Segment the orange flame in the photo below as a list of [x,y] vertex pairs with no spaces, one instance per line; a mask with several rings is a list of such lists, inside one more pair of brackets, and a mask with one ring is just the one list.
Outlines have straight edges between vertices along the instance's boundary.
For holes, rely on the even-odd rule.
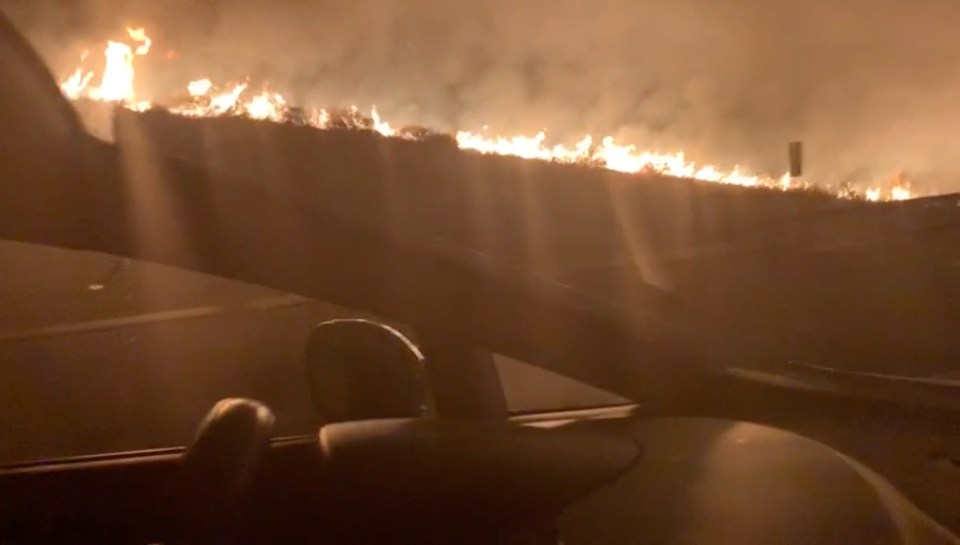
[[77,68],[74,73],[61,83],[60,86],[62,93],[70,99],[75,100],[81,97],[83,92],[94,77],[94,73],[89,71],[85,71],[81,68]]
[[[61,90],[68,98],[75,99],[86,97],[98,101],[131,103],[138,110],[150,105],[143,102],[134,103],[134,85],[135,73],[133,62],[135,56],[143,56],[149,52],[152,43],[143,28],[127,28],[128,36],[138,44],[135,49],[129,45],[121,42],[109,41],[104,51],[105,67],[99,85],[90,88],[89,85],[94,76],[93,72],[87,71],[80,67],[75,70],[71,76],[61,83]],[[87,57],[85,51],[81,58],[81,63]]]
[[911,198],[911,191],[908,187],[900,186],[896,186],[891,189],[890,197],[892,201],[900,201],[907,200]]
[[188,84],[188,91],[191,96],[197,98],[207,95],[213,87],[212,82],[208,79],[203,79],[201,80],[193,81]]
[[247,114],[254,119],[278,121],[282,121],[286,103],[280,94],[263,91],[261,94],[257,95],[247,103],[243,107]]
[[384,136],[392,137],[397,135],[397,131],[392,128],[390,124],[382,120],[375,106],[371,110],[371,118],[373,122],[373,130]]

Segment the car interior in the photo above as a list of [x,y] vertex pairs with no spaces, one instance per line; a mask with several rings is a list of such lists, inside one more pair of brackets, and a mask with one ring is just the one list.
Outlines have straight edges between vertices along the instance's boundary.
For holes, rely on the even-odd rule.
[[[254,187],[221,192],[211,174],[155,156],[146,177],[128,176],[109,144],[89,137],[38,55],[7,19],[0,15],[0,203],[0,238],[32,256],[47,248],[169,266],[357,309],[319,320],[303,314],[290,344],[267,354],[265,367],[218,386],[239,388],[192,417],[196,432],[185,445],[6,460],[0,463],[0,543],[413,543],[614,545],[632,543],[960,544],[960,448],[955,391],[939,384],[827,373],[786,376],[739,369],[724,355],[705,354],[675,341],[669,328],[646,330],[647,321],[607,317],[588,299],[563,288],[461,260],[461,255],[378,235],[346,220],[314,217],[292,200],[271,201]],[[0,391],[11,407],[0,433],[5,452],[16,452],[20,442],[56,444],[68,430],[53,411],[28,413],[20,385],[66,393],[37,358],[0,358]],[[207,334],[208,342],[233,349],[202,354],[188,369],[193,374],[158,396],[129,392],[129,405],[110,406],[110,417],[144,425],[184,398],[196,402],[189,380],[215,382],[231,374],[230,359],[244,360],[252,330],[239,327],[228,335]],[[600,406],[514,409],[500,355],[612,395]],[[170,345],[191,344],[188,329],[222,319],[206,309],[170,326]],[[305,433],[278,433],[290,416],[285,400],[292,391],[310,401],[297,417],[310,425]],[[299,307],[283,304],[245,309],[260,327],[288,311]],[[47,334],[32,332],[0,338],[0,351],[14,351]],[[81,410],[74,416],[90,434],[116,432]],[[133,215],[130,207],[148,197],[174,203]],[[269,391],[266,386],[289,372],[288,390]],[[93,329],[53,332],[73,339]],[[134,430],[143,435],[166,433],[159,427]],[[149,357],[136,354],[123,363],[129,367]],[[104,390],[123,382],[103,375]],[[248,253],[254,240],[264,253]],[[312,232],[311,240],[286,234]]]

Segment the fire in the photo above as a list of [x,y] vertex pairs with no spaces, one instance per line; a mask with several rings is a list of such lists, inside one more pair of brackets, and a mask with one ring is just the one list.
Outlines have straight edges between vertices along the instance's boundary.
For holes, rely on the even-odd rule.
[[899,201],[906,200],[910,199],[912,194],[909,188],[910,187],[896,186],[891,189],[891,200],[895,201]]
[[128,27],[127,32],[131,39],[140,44],[135,51],[135,55],[142,56],[148,54],[153,41],[146,35],[144,28],[133,29]]
[[[134,84],[135,72],[133,64],[135,56],[143,56],[149,53],[152,43],[143,28],[127,28],[127,33],[131,40],[137,44],[135,48],[123,42],[109,41],[104,51],[105,65],[100,84],[94,87],[89,87],[95,73],[85,70],[81,67],[76,69],[71,76],[61,83],[61,90],[68,98],[75,99],[83,97],[101,101],[126,103],[134,105],[135,109],[143,109],[150,106],[142,101],[135,102]],[[86,59],[85,52],[80,62]]]
[[607,136],[596,145],[591,135],[586,136],[572,147],[557,145],[551,147],[545,146],[546,134],[542,131],[533,137],[523,136],[506,137],[500,136],[491,137],[461,130],[456,136],[459,147],[487,154],[512,155],[523,158],[574,164],[588,163],[602,166],[611,170],[628,173],[654,172],[670,176],[752,187],[758,186],[783,187],[782,176],[780,181],[741,173],[738,166],[726,174],[713,165],[699,166],[693,162],[687,161],[683,152],[669,153],[657,153],[649,151],[638,151],[634,145],[623,145],[616,143],[613,137]]
[[212,82],[208,79],[203,79],[201,80],[193,81],[188,84],[188,92],[192,97],[197,98],[207,95],[209,93],[213,86]]
[[61,92],[71,100],[75,100],[81,97],[83,92],[94,77],[94,73],[90,71],[85,71],[81,68],[77,68],[74,73],[60,84]]
[[886,193],[880,186],[868,188],[865,192],[865,197],[867,201],[876,202],[885,200],[890,201],[901,201],[910,199],[913,196],[910,187],[910,182],[902,172],[897,172],[892,177],[885,185],[890,189]]
[[211,99],[209,105],[214,115],[225,113],[236,107],[241,95],[247,88],[247,84],[239,84],[229,91],[215,96]]
[[280,94],[263,91],[261,94],[257,95],[246,104],[244,105],[244,109],[249,116],[254,119],[281,121],[283,120],[283,112],[286,106],[286,103]]
[[371,117],[373,124],[373,130],[384,136],[391,137],[397,135],[397,131],[391,127],[391,125],[381,119],[375,105],[371,110]]
[[264,90],[245,102],[241,102],[241,96],[247,91],[248,83],[240,83],[225,91],[220,91],[208,78],[189,82],[187,90],[194,101],[190,104],[168,108],[171,112],[190,117],[210,117],[228,114],[243,114],[253,119],[277,121],[283,121],[288,108],[287,104],[282,95]]
[[781,177],[779,181],[780,188],[784,191],[790,190],[793,183],[793,179],[788,171]]
[[[760,176],[743,172],[736,166],[728,172],[712,164],[701,165],[687,159],[683,152],[664,153],[637,149],[635,145],[618,143],[609,135],[597,141],[589,134],[572,146],[548,145],[545,130],[531,136],[489,136],[485,127],[482,133],[463,131],[456,132],[455,138],[459,148],[485,154],[506,155],[529,159],[571,164],[590,164],[625,173],[657,173],[669,176],[748,187],[763,187],[785,191],[811,187],[806,182],[799,183],[787,173],[779,177]],[[110,41],[104,52],[106,63],[99,86],[89,87],[95,73],[80,66],[60,83],[61,91],[70,99],[88,98],[94,100],[118,103],[129,109],[141,111],[151,107],[150,102],[135,99],[134,84],[135,78],[134,59],[149,54],[153,43],[143,28],[127,28],[128,35],[135,45]],[[190,117],[211,117],[225,115],[241,115],[255,119],[282,122],[293,111],[280,93],[265,90],[247,98],[248,83],[238,83],[226,88],[219,88],[208,78],[188,82],[189,102],[168,107],[169,112]],[[833,193],[840,198],[864,198],[869,201],[904,200],[912,197],[908,182],[900,174],[888,185],[889,191],[873,186],[860,195],[847,185]],[[387,137],[411,137],[394,129],[373,106],[367,123],[361,125]],[[331,114],[323,109],[306,112],[305,121],[316,128],[325,129],[331,126]],[[359,111],[354,105],[349,111],[350,116],[361,118]]]
[[190,104],[167,108],[173,113],[189,117],[209,117],[221,115],[235,111],[238,107],[240,97],[247,88],[247,83],[238,84],[226,92],[218,92],[209,78],[189,82],[187,89],[193,100]]

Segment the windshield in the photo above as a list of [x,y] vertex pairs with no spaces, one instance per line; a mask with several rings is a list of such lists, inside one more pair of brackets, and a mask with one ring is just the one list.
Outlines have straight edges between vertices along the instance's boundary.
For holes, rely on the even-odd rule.
[[[890,21],[876,11],[844,6],[817,9],[816,25],[767,7],[738,10],[686,3],[563,2],[547,10],[479,2],[457,7],[429,0],[384,8],[380,3],[264,2],[156,4],[131,0],[114,5],[81,1],[73,11],[45,10],[42,2],[1,4],[46,60],[61,93],[80,114],[89,133],[116,145],[95,148],[121,167],[105,176],[77,175],[87,150],[69,139],[72,117],[40,100],[42,84],[3,87],[4,135],[20,135],[2,158],[18,167],[2,183],[25,191],[52,181],[87,198],[79,211],[63,198],[50,208],[26,198],[9,202],[3,238],[55,240],[58,245],[85,249],[89,242],[217,273],[214,277],[113,256],[4,241],[0,346],[7,399],[18,400],[10,419],[36,440],[11,443],[16,456],[57,456],[91,450],[180,444],[215,396],[248,395],[276,403],[282,433],[300,433],[313,427],[297,365],[304,331],[322,318],[364,313],[293,295],[309,278],[343,279],[355,263],[388,276],[399,264],[372,259],[367,235],[429,250],[416,255],[457,255],[457,267],[412,266],[438,275],[419,279],[455,294],[486,289],[507,277],[557,287],[597,314],[661,325],[670,348],[781,374],[801,368],[945,379],[956,376],[958,356],[960,232],[941,127],[948,115],[930,116],[927,104],[950,106],[944,91],[913,100],[907,81],[931,81],[931,89],[950,89],[937,48],[946,19],[922,6],[897,23],[926,30],[906,50],[884,39]],[[850,19],[877,47],[878,69],[847,70],[867,52],[847,42]],[[317,236],[328,242],[347,237],[335,254],[341,268],[301,251]],[[9,44],[1,41],[5,69],[28,72]],[[308,222],[328,217],[354,230],[342,236]],[[582,399],[625,399],[595,390],[554,406],[580,406]],[[133,226],[149,232],[156,247],[135,248]],[[211,363],[245,359],[225,380]],[[178,234],[217,244],[182,251]],[[386,284],[344,295],[370,303]],[[63,433],[40,434],[35,422],[66,422]],[[125,230],[86,210],[101,202]],[[83,231],[53,212],[72,211]],[[414,300],[410,313],[440,311]],[[151,192],[169,174],[170,194]],[[107,397],[87,384],[117,385]],[[93,178],[104,183],[93,194],[85,189]],[[130,415],[154,414],[147,424]],[[800,59],[793,45],[809,44]],[[883,90],[862,100],[861,90]]]

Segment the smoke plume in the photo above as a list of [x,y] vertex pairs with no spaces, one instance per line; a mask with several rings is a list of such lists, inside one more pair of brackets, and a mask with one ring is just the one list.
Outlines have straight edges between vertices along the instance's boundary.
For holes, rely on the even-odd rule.
[[851,0],[831,3],[778,0],[441,0],[84,0],[0,0],[0,5],[38,46],[57,74],[67,74],[76,64],[78,48],[98,53],[105,39],[121,36],[125,24],[146,25],[158,51],[142,63],[138,84],[145,95],[167,93],[166,87],[201,77],[233,81],[247,75],[305,106],[375,105],[394,125],[417,124],[444,130],[477,130],[485,125],[500,134],[547,132],[550,141],[570,144],[589,132],[668,152],[682,147],[689,159],[776,175],[786,170],[786,141],[805,141],[809,181],[872,182],[903,169],[920,192],[960,191],[960,167],[951,133],[960,123],[960,38],[953,27],[960,18],[960,3],[946,0]]

